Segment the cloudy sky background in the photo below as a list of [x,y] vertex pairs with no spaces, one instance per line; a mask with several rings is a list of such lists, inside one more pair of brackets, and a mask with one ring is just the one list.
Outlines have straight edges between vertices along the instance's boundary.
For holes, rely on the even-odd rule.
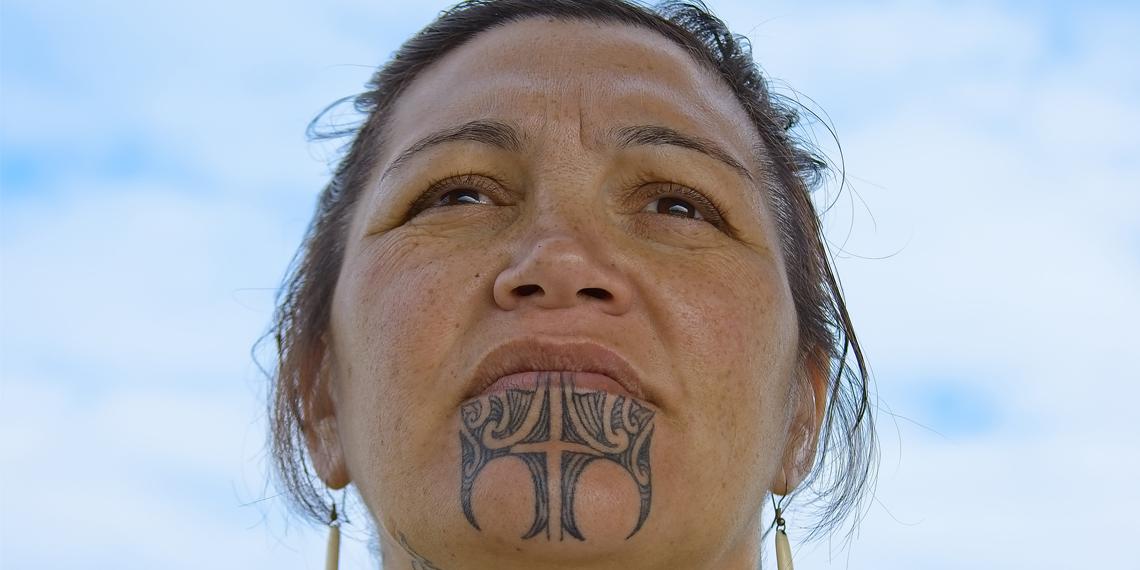
[[[289,519],[266,481],[264,380],[250,358],[250,347],[269,323],[274,291],[305,227],[335,146],[305,143],[305,123],[329,102],[359,90],[373,68],[447,3],[204,1],[190,2],[3,0],[0,6],[0,373],[0,564],[5,568],[254,568],[319,569],[323,563],[324,531]],[[796,88],[829,113],[843,145],[849,188],[829,188],[827,224],[854,318],[875,373],[883,460],[877,495],[850,545],[798,542],[793,513],[791,537],[801,568],[1124,568],[1133,566],[1140,460],[1136,323],[1140,321],[1140,40],[1140,8],[1127,2],[724,2],[711,5],[737,31],[751,37],[758,62],[785,89]],[[346,568],[370,568],[365,531],[358,525],[345,545]]]

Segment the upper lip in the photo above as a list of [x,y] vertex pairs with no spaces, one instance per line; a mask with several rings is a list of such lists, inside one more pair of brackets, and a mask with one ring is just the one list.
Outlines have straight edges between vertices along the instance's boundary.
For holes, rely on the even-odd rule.
[[468,384],[466,398],[476,397],[502,377],[517,373],[535,371],[559,371],[590,372],[608,376],[635,397],[645,400],[641,379],[629,362],[616,352],[592,341],[559,342],[531,338],[509,341],[496,347],[482,358]]

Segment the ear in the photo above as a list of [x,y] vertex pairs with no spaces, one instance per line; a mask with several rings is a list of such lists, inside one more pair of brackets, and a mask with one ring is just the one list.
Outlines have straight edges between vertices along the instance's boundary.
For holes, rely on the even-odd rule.
[[302,408],[302,428],[309,453],[318,475],[327,486],[333,489],[344,488],[350,481],[339,435],[336,412],[336,402],[332,370],[332,358],[326,344],[321,353],[321,363],[311,386],[303,395]]
[[826,409],[830,370],[830,361],[823,349],[818,349],[810,354],[793,384],[791,403],[794,407],[793,417],[789,430],[789,437],[784,451],[780,473],[773,480],[770,489],[772,493],[779,495],[788,495],[807,477],[813,466],[822,423]]

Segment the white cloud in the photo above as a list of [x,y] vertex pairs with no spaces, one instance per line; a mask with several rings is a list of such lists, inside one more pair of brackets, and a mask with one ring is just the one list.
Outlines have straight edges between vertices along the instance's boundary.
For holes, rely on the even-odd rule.
[[[247,392],[239,387],[201,390],[191,385],[130,386],[99,396],[83,396],[49,378],[6,377],[0,416],[0,452],[5,457],[0,532],[5,538],[3,560],[6,567],[65,568],[181,569],[270,567],[323,568],[323,531],[284,524],[277,501],[249,505],[264,496],[261,483],[263,422],[254,422]],[[363,568],[368,559],[358,539],[346,541],[345,564]]]
[[1124,440],[1091,440],[1067,435],[1042,441],[989,438],[962,442],[939,441],[903,424],[903,444],[900,450],[892,432],[887,434],[877,503],[872,506],[849,552],[833,551],[829,562],[828,544],[798,546],[794,529],[790,531],[797,566],[813,568],[1036,568],[1061,570],[1082,567],[1119,568],[1130,556],[1122,550],[1131,541],[1132,515],[1139,496],[1131,479],[1140,465],[1134,454],[1121,453]]
[[5,296],[22,301],[5,304],[7,325],[2,332],[6,349],[15,351],[8,364],[17,366],[56,359],[81,361],[98,370],[143,372],[134,380],[147,383],[167,381],[172,369],[206,375],[230,374],[246,357],[248,340],[267,324],[264,313],[251,312],[234,300],[243,287],[272,289],[289,258],[292,239],[286,238],[279,220],[271,219],[284,211],[223,195],[197,197],[150,184],[70,182],[74,185],[53,201],[21,204],[17,212],[7,216],[3,252],[6,268]]

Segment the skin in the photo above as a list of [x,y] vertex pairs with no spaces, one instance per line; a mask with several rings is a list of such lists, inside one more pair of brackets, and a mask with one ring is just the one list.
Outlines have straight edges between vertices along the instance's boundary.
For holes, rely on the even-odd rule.
[[[395,103],[376,173],[351,219],[320,379],[306,406],[310,450],[319,475],[332,489],[354,483],[377,524],[386,569],[642,568],[751,569],[759,565],[760,510],[769,492],[787,493],[809,472],[825,400],[825,367],[801,366],[797,359],[797,321],[773,216],[759,184],[763,172],[758,137],[729,88],[667,39],[635,27],[529,19],[484,32],[425,71]],[[520,537],[533,517],[534,489],[520,461],[488,463],[475,484],[474,507],[482,530],[467,522],[460,505],[460,418],[469,379],[481,357],[500,343],[523,337],[596,342],[622,354],[643,378],[641,405],[653,411],[652,509],[642,528],[627,539],[637,516],[637,487],[615,462],[586,469],[577,487],[576,510],[586,541]],[[431,147],[388,171],[397,155],[429,134],[474,120],[493,120],[519,130],[520,148],[508,151],[479,141],[454,141]],[[746,174],[700,152],[673,145],[616,146],[612,130],[631,125],[664,126],[714,143],[745,168]],[[435,181],[470,174],[441,191],[459,191],[410,216],[409,209]],[[670,183],[692,189],[720,206],[721,228],[704,205],[658,200],[681,196]]]

